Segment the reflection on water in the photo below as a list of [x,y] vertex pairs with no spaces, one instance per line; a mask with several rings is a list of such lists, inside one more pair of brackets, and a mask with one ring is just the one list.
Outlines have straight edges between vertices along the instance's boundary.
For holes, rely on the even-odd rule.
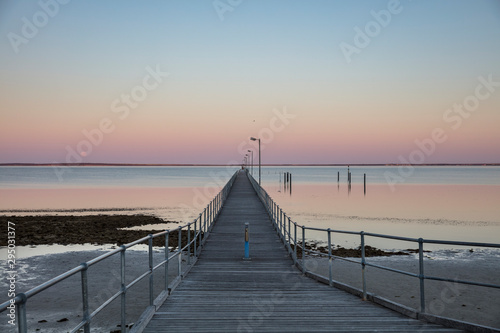
[[[274,183],[265,187],[269,193],[294,221],[305,226],[377,233],[417,238],[470,241],[500,243],[500,185],[420,185],[414,184],[398,185],[394,192],[386,185],[367,185],[367,195],[363,184],[334,183],[325,185],[317,184],[294,184],[293,195],[285,195]],[[419,244],[404,244],[380,239],[368,238],[368,244],[384,248],[401,248],[407,246],[415,248]],[[359,244],[359,236],[348,236],[336,234],[336,243],[343,246]],[[311,239],[326,240],[326,236],[307,230]]]
[[277,190],[281,193],[287,193],[292,196],[292,174],[289,172],[279,172],[279,190]]
[[[389,180],[397,183],[416,184],[450,184],[487,185],[500,185],[500,166],[349,166],[349,170],[347,166],[312,166],[308,167],[290,166],[285,167],[277,166],[273,167],[262,167],[262,184],[266,185],[272,183],[277,182],[279,175],[285,172],[289,172],[293,174],[293,184],[314,184],[334,183],[347,184],[349,175],[348,172],[351,172],[351,183],[356,184],[363,183],[363,175],[366,174],[367,184],[387,184]],[[254,177],[258,177],[258,173],[254,173]]]
[[208,190],[195,188],[138,188],[123,187],[119,188],[103,188],[41,189],[0,189],[0,215],[45,215],[64,214],[68,215],[91,214],[140,214],[155,215],[168,221],[191,222],[209,202],[220,189],[215,187]]
[[[400,174],[400,167],[366,167],[350,166],[348,175],[347,167],[276,167],[263,167],[262,185],[284,210],[299,224],[324,228],[381,233],[415,238],[440,239],[500,243],[500,167],[414,167],[412,175],[404,179],[406,183],[395,185],[394,192],[386,182],[387,173]],[[68,167],[63,183],[56,178],[52,168],[35,168],[1,167],[0,174],[0,215],[36,214],[146,214],[155,215],[168,221],[191,222],[220,190],[234,170],[221,167],[194,167],[184,168],[162,167]],[[366,240],[369,245],[385,248],[415,248],[416,244],[394,244],[389,241],[371,238]],[[359,246],[359,236],[334,235],[334,244]],[[308,231],[308,238],[322,240],[327,238]],[[364,188],[364,173],[368,182]]]

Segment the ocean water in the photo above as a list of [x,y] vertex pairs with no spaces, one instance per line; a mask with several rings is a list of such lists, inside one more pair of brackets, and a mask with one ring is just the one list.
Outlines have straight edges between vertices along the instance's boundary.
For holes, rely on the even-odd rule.
[[238,168],[232,167],[93,167],[67,167],[63,168],[45,167],[0,167],[0,214],[86,214],[90,213],[101,214],[144,214],[155,215],[170,221],[189,222],[196,217],[201,211],[220,190]]
[[[416,238],[495,243],[500,243],[500,167],[486,166],[429,166],[411,167],[393,166],[359,167],[349,167],[351,174],[351,187],[347,181],[347,167],[312,167],[266,168],[262,176],[262,182],[267,191],[280,206],[295,222],[306,226],[341,230],[360,231]],[[418,244],[371,237],[367,237],[367,244],[385,249],[416,248]],[[342,246],[353,247],[359,246],[360,242],[359,236],[334,234],[334,244]],[[310,231],[305,237],[325,243],[327,238],[325,233]],[[451,247],[439,245],[425,245],[429,249],[447,249]],[[284,172],[291,173],[292,180],[291,184],[284,182]],[[258,177],[258,171],[254,170],[254,176]],[[366,187],[363,185],[366,173]]]
[[188,167],[124,166],[117,167],[113,166],[57,167],[15,167],[5,166],[0,168],[0,189],[19,189],[24,188],[31,189],[92,188],[140,187],[145,188],[178,187],[203,187],[210,183],[221,182],[225,183],[238,167]]
[[[313,167],[267,167],[262,169],[262,180],[267,184],[279,183],[278,173],[288,172],[292,173],[292,179],[295,184],[337,184],[338,174],[342,183],[346,183],[348,170],[352,173],[351,183],[363,183],[363,175],[366,174],[367,182],[371,184],[381,184],[390,185],[391,181],[394,185],[401,184],[424,184],[431,185],[446,184],[455,185],[459,184],[480,185],[500,185],[500,167],[494,166],[349,166],[339,166],[325,167],[321,166]],[[255,178],[258,179],[258,167],[254,167],[253,173]]]
[[[418,167],[386,166],[355,166],[348,168],[352,175],[350,187],[347,182],[347,167],[262,167],[262,185],[293,220],[300,224],[313,227],[372,232],[418,238],[500,243],[500,167],[484,166],[425,166]],[[146,214],[155,215],[170,221],[188,222],[195,218],[238,168],[233,167],[69,167],[61,169],[50,167],[0,167],[0,215],[36,214]],[[386,248],[414,248],[416,244],[399,244],[373,239],[369,245]],[[359,246],[359,239],[335,234],[334,244],[345,246]],[[312,232],[305,237],[312,240],[325,241],[324,235]],[[291,184],[285,184],[283,172],[289,172],[292,176]],[[258,168],[254,166],[253,175],[258,180]],[[363,183],[366,173],[366,190]]]

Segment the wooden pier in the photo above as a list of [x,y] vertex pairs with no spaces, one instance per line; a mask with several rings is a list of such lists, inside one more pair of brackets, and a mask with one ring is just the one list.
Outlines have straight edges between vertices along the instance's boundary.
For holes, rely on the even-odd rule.
[[[252,187],[245,172],[239,172],[230,194],[196,264],[159,309],[148,324],[143,332],[309,332],[461,332],[458,330],[439,326],[412,319],[373,303],[362,300],[358,297],[316,281],[305,276],[296,268],[273,227],[266,210]],[[244,233],[245,223],[249,223],[250,260],[244,260]]]

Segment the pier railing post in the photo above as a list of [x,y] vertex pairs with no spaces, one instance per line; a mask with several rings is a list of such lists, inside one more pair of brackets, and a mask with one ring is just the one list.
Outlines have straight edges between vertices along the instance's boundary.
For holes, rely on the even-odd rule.
[[18,327],[19,333],[26,333],[28,332],[27,327],[26,306],[27,298],[25,294],[24,293],[20,293],[16,295],[21,297],[21,301],[18,303],[16,303],[16,311],[18,315]]
[[281,209],[278,204],[276,207],[276,214],[275,218],[273,222],[273,227],[276,231],[278,230],[278,226],[279,216]]
[[203,234],[202,221],[202,214],[204,213],[200,213],[199,216],[199,243],[200,249],[201,251],[202,241]]
[[419,270],[420,290],[420,311],[421,313],[425,313],[425,298],[424,277],[424,265],[423,258],[424,260],[423,253],[423,240],[424,239],[420,238],[418,239],[419,245]]
[[294,264],[297,264],[297,225],[298,224],[294,223]]
[[207,230],[210,230],[211,228],[211,226],[213,218],[213,202],[212,200],[209,204],[209,217]]
[[197,241],[198,237],[197,232],[197,219],[195,219],[194,224],[194,237],[193,241],[194,241],[193,245],[194,249],[193,248],[194,257],[197,258]]
[[154,291],[153,284],[154,286],[153,262],[153,235],[151,234],[150,233],[148,242],[149,254],[149,269],[150,273],[149,280],[149,301],[151,307],[154,303]]
[[266,191],[266,209],[269,215],[273,214],[271,213],[270,204],[270,198],[268,194],[267,193]]
[[178,229],[178,250],[177,248],[178,256],[178,276],[182,275],[181,274],[182,268],[181,270],[182,250],[181,252],[182,246],[182,229],[180,226]]
[[209,218],[207,226],[207,229],[210,233],[213,217],[213,202],[212,200],[209,204]]
[[302,225],[302,270],[305,275],[306,269],[305,263],[306,265],[305,258],[306,251],[305,244],[305,229]]
[[286,224],[287,226],[286,219],[287,217],[285,213],[283,215],[283,242],[286,243],[286,238],[287,228]]
[[328,251],[329,269],[329,285],[332,286],[333,286],[333,271],[332,273],[333,267],[332,249],[331,234],[331,229],[329,228],[327,229],[328,237]]
[[207,218],[207,208],[205,208],[203,212],[204,217],[203,228],[204,234],[203,239],[205,239],[207,230],[206,228]]
[[83,310],[83,320],[85,323],[83,327],[84,331],[84,333],[90,333],[90,316],[89,312],[88,289],[88,267],[87,263],[82,263],[81,265],[83,268],[81,272],[81,276],[82,298],[82,302],[83,302],[82,306]]
[[121,293],[122,291],[121,298],[121,331],[122,333],[126,333],[126,290],[125,269],[126,265],[125,264],[125,253],[126,249],[124,245],[122,245],[121,248],[120,256],[121,268]]
[[273,224],[275,223],[278,211],[278,206],[273,200]]
[[169,270],[169,236],[170,232],[168,230],[165,236],[165,261],[166,259],[165,266],[165,290],[167,293],[168,295],[169,291],[169,287],[168,289],[169,283],[169,274],[168,276]]
[[215,220],[217,216],[218,212],[217,201],[217,196],[213,199],[213,203],[212,207],[213,205],[212,211],[213,209],[212,220],[212,225]]
[[362,276],[362,285],[363,295],[362,299],[365,300],[367,299],[366,283],[365,272],[365,268],[366,264],[365,259],[365,246],[364,231],[362,231],[360,232],[361,240],[361,256]]
[[288,219],[288,241],[289,247],[290,249],[291,239],[291,220],[289,216]]
[[279,205],[277,204],[275,204],[275,214],[273,222],[273,227],[276,228],[277,220],[278,222],[278,217],[280,209]]
[[271,201],[271,208],[270,206],[271,212],[271,221],[273,221],[275,216],[275,202],[273,201]]
[[190,246],[191,240],[191,224],[188,224],[187,242],[187,252],[188,256],[187,259],[187,264],[190,265],[191,261],[191,244]]
[[279,226],[280,230],[280,238],[281,238],[283,242],[284,240],[284,232],[283,221],[283,217],[284,213],[283,210],[281,210],[280,215],[280,228]]

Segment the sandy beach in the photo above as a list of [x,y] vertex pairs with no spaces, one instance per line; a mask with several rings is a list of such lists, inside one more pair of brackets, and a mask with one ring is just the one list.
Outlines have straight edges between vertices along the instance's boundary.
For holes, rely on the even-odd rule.
[[[140,238],[152,231],[124,231],[116,229],[140,225],[164,223],[164,221],[148,216],[88,216],[8,217],[16,220],[18,246],[31,245],[30,252],[35,252],[40,244],[58,244],[89,243],[118,245]],[[426,303],[428,313],[500,328],[500,291],[487,288],[432,281],[425,281]],[[67,331],[81,320],[81,298],[80,275],[78,274],[55,287],[50,288],[29,300],[27,308],[28,313],[29,331],[46,333]],[[437,251],[426,253],[425,273],[429,275],[499,284],[498,275],[500,267],[500,254],[490,251],[479,251],[471,252],[465,251]],[[58,275],[106,252],[102,250],[82,251],[71,251],[69,247],[67,252],[43,255],[33,255],[17,260],[18,279],[16,287],[18,292],[24,292]],[[368,267],[366,271],[368,291],[401,304],[416,308],[419,301],[418,279]],[[89,278],[90,306],[92,310],[119,290],[120,280],[120,255],[116,255],[89,268]],[[132,324],[137,320],[148,304],[148,281],[145,279],[127,293],[127,323]],[[333,266],[333,275],[335,280],[361,289],[361,269],[359,265],[335,259]],[[120,323],[120,302],[119,298],[94,319],[92,332],[113,332]],[[418,269],[418,260],[415,254],[394,256],[369,257],[368,262],[416,273]],[[127,251],[126,258],[127,284],[146,271],[148,266],[148,256],[146,251]],[[306,266],[313,272],[328,277],[328,258],[306,257]],[[154,274],[155,295],[159,294],[163,283],[163,269]],[[0,332],[14,332],[13,326],[8,325],[6,316],[0,323]],[[163,250],[156,248],[154,256],[155,265],[163,258]],[[0,284],[0,295],[7,295],[8,285],[3,278]],[[175,265],[171,265],[169,274],[172,279],[178,271]],[[1,265],[0,274],[5,277],[6,265]],[[6,301],[5,296],[0,301]]]
[[[171,223],[176,228],[178,223],[161,220],[153,216],[135,215],[103,215],[63,216],[1,216],[0,220],[5,226],[8,221],[16,221],[16,251],[23,256],[16,258],[16,269],[18,276],[16,282],[16,292],[25,292],[81,264],[107,252],[112,248],[135,240],[160,230],[125,230],[123,228]],[[82,310],[80,272],[63,282],[29,299],[27,307],[27,315],[30,332],[39,332],[46,333],[67,331],[76,326],[81,319]],[[120,256],[118,254],[90,267],[88,271],[89,279],[90,306],[91,312],[120,289]],[[147,277],[127,292],[127,324],[134,323],[149,304],[148,283]],[[93,320],[92,332],[111,332],[117,329],[120,322],[120,299],[117,299]],[[126,282],[130,283],[148,269],[148,253],[143,250],[128,250],[126,254]],[[155,274],[155,297],[159,294],[164,283],[164,269],[159,269]],[[9,287],[6,279],[1,279],[0,284],[0,302],[6,301]],[[9,317],[5,316],[0,322],[0,332],[15,332],[15,328],[7,323]],[[6,228],[0,232],[2,261],[6,258]],[[84,244],[96,250],[82,251],[72,251],[70,244]],[[164,252],[155,247],[154,264],[158,264],[164,257]],[[38,255],[47,251],[47,245],[63,249],[61,253]],[[170,280],[177,275],[177,265],[171,265],[169,272]],[[170,237],[171,244],[178,244],[177,233],[173,233]],[[6,276],[7,267],[4,263],[0,268],[0,276]],[[154,245],[164,245],[164,239],[157,238]],[[182,234],[183,245],[187,234]],[[101,251],[97,245],[104,245]]]
[[[28,331],[46,333],[65,332],[76,326],[82,318],[81,274],[77,274],[29,299],[27,305]],[[103,254],[108,251],[80,251],[29,257],[18,260],[18,278],[16,287],[18,291],[26,291],[51,279],[91,259]],[[92,312],[120,289],[120,258],[119,254],[90,267],[88,271],[89,281],[89,305]],[[149,304],[148,277],[127,291],[127,324],[134,324]],[[120,319],[120,297],[94,318],[92,322],[92,332],[98,333],[111,332],[119,329]],[[127,284],[148,270],[148,253],[144,251],[127,251],[126,257]],[[159,269],[154,275],[155,297],[160,293],[164,283],[163,269]],[[16,332],[13,326],[7,323],[8,317],[2,313],[0,324],[0,332]],[[8,286],[3,278],[0,287],[1,302],[6,301]],[[171,265],[169,270],[171,282],[177,273],[177,265]],[[163,257],[163,251],[155,250],[154,256],[156,265]],[[0,275],[5,276],[4,264],[0,269]]]
[[[496,328],[500,328],[500,290],[496,289],[446,282],[425,280],[426,304],[427,313]],[[442,250],[426,253],[424,263],[424,271],[426,275],[440,277],[480,282],[484,283],[499,284],[500,254],[487,250],[478,252]],[[365,272],[368,292],[418,310],[420,300],[419,287],[419,279],[367,266]],[[360,289],[362,288],[361,265],[336,259],[333,262],[333,279]],[[367,258],[367,262],[400,270],[414,273],[418,273],[418,255],[414,254],[406,256],[372,257]],[[325,277],[329,276],[328,258],[306,257],[306,267],[311,271]],[[354,260],[361,260],[358,258],[350,258]]]

